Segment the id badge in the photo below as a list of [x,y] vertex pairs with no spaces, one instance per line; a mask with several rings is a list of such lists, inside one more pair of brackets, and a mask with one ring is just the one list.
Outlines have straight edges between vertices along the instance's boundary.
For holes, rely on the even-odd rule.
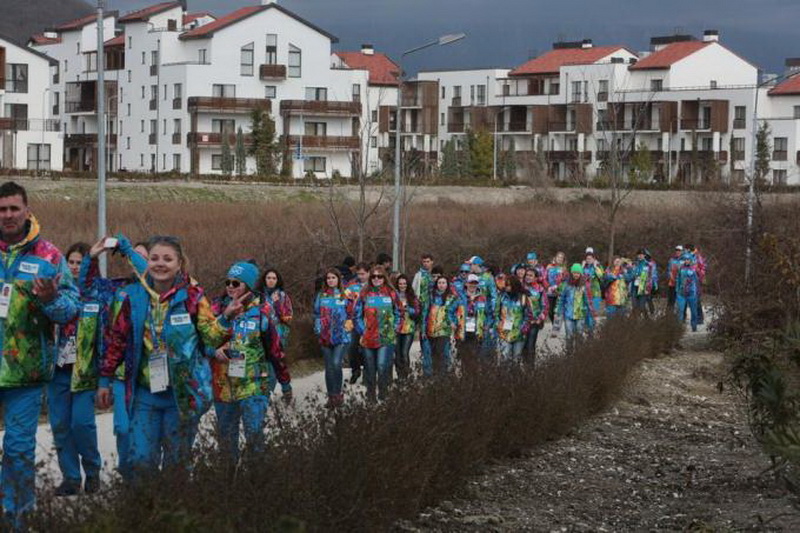
[[60,350],[59,357],[59,366],[62,366],[76,363],[77,357],[77,348],[75,338],[71,337]]
[[475,333],[477,328],[477,322],[475,318],[473,317],[468,317],[466,321],[466,328],[465,328],[467,333]]
[[151,355],[148,362],[150,385],[150,393],[157,393],[163,392],[168,388],[169,384],[168,359],[166,351],[160,351]]
[[228,376],[236,378],[245,378],[245,370],[246,366],[245,361],[245,357],[241,356],[241,354],[235,353],[236,357],[230,357],[228,364]]
[[11,283],[3,283],[0,292],[0,318],[4,319],[8,317],[10,303],[14,288],[14,285]]
[[513,319],[509,318],[505,318],[503,324],[503,330],[506,331],[511,331],[513,328],[514,323]]

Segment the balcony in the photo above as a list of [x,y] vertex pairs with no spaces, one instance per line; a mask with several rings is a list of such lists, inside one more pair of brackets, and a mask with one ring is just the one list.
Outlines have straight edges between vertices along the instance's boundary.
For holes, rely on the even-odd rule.
[[546,152],[547,159],[550,161],[576,161],[580,160],[591,163],[592,155],[591,151],[580,152],[575,150],[566,150],[564,151],[550,151]]
[[727,163],[728,159],[728,151],[723,151],[715,152],[711,150],[699,150],[695,152],[689,151],[680,152],[680,161],[687,163],[692,163],[696,156],[697,162],[708,161],[715,161],[719,163]]
[[447,129],[448,133],[463,133],[465,128],[465,122],[449,122],[447,125]]
[[60,121],[52,119],[31,119],[7,117],[5,118],[0,118],[0,130],[23,131],[38,131],[55,132],[60,131]]
[[568,122],[549,122],[549,132],[571,132],[575,131],[575,124]]
[[361,115],[361,105],[359,102],[345,101],[329,101],[307,100],[283,100],[280,104],[280,110],[282,114],[293,115],[333,116],[348,117]]
[[462,97],[458,96],[459,97],[453,97],[451,101],[451,107],[461,107],[462,105]]
[[[187,134],[187,142],[189,145],[204,146],[220,146],[224,143],[226,134],[228,143],[232,148],[236,143],[236,132],[191,132]],[[251,135],[248,133],[243,135],[243,140],[246,145],[252,143]],[[174,142],[175,135],[181,135],[176,133],[173,137],[173,144]]]
[[157,76],[158,74],[158,65],[150,65],[149,70],[150,76]]
[[788,161],[788,151],[784,150],[774,150],[772,154],[772,160],[775,161]]
[[152,145],[156,145],[157,143],[157,134],[153,133],[150,133],[148,136],[148,144]]
[[736,129],[745,129],[746,127],[746,119],[734,119],[733,124],[733,128]]
[[273,64],[261,64],[259,68],[259,75],[261,80],[285,80],[287,76],[287,69],[285,65]]
[[401,107],[406,108],[418,108],[422,107],[422,99],[419,95],[415,94],[404,94],[401,99]]
[[175,133],[173,133],[172,138],[172,144],[175,145],[180,145],[181,143],[182,134],[179,132]]
[[[92,134],[70,134],[65,136],[64,142],[65,148],[87,148],[96,147],[98,143],[98,137],[96,133]],[[109,146],[117,146],[117,134],[112,134],[107,136],[107,142]]]
[[182,98],[178,97],[177,98],[173,98],[172,103],[172,109],[176,110],[181,109],[182,109]]
[[710,120],[700,119],[681,119],[680,124],[681,130],[692,131],[709,130],[711,127]]
[[82,100],[80,101],[67,101],[65,104],[65,109],[66,113],[92,113],[96,112],[96,104],[95,100]]
[[260,109],[267,111],[271,111],[271,100],[265,99],[231,98],[221,97],[190,97],[188,100],[188,108],[190,112],[221,113],[228,113],[232,114],[237,113],[248,114],[254,109]]
[[498,132],[519,132],[524,133],[529,131],[528,123],[525,121],[512,121],[507,123],[498,123],[497,128]]
[[291,147],[295,146],[299,144],[305,149],[317,149],[335,151],[358,151],[361,147],[359,136],[284,136],[286,144]]

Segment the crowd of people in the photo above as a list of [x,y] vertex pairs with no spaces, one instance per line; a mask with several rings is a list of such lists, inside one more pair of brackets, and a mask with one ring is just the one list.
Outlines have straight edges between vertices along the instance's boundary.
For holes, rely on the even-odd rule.
[[[94,407],[113,408],[119,474],[128,482],[152,471],[186,464],[203,414],[214,406],[218,445],[233,462],[238,461],[240,432],[244,432],[246,454],[264,449],[269,398],[279,384],[285,401],[292,402],[292,385],[286,355],[294,308],[279,271],[248,260],[235,261],[226,272],[224,294],[211,299],[190,275],[180,239],[161,235],[133,245],[124,235],[104,238],[93,245],[75,243],[63,254],[40,236],[40,225],[30,210],[26,190],[15,182],[0,184],[0,252],[4,277],[0,295],[1,342],[0,395],[5,420],[1,482],[6,521],[15,527],[34,504],[36,431],[45,386],[49,418],[63,480],[56,490],[57,496],[99,491],[101,466]],[[385,399],[393,382],[402,382],[412,376],[411,347],[419,339],[422,376],[442,375],[454,370],[457,358],[462,372],[475,372],[487,364],[534,364],[539,333],[549,319],[555,335],[563,328],[568,348],[595,329],[603,307],[606,317],[619,318],[631,313],[654,313],[653,297],[659,290],[659,269],[646,248],[633,259],[618,257],[605,268],[590,247],[581,260],[570,265],[560,251],[545,265],[534,251],[503,273],[476,256],[466,259],[451,278],[429,253],[422,255],[419,269],[413,276],[391,271],[391,258],[382,253],[372,265],[347,259],[342,266],[327,269],[317,282],[313,307],[314,329],[324,358],[327,407],[334,410],[344,403],[344,360],[349,361],[351,384],[363,377],[368,401]],[[689,312],[693,331],[702,320],[701,289],[706,273],[705,261],[694,245],[677,246],[667,265],[668,305],[682,321]],[[112,279],[101,276],[100,259],[103,254],[117,254],[129,262],[130,276]]]

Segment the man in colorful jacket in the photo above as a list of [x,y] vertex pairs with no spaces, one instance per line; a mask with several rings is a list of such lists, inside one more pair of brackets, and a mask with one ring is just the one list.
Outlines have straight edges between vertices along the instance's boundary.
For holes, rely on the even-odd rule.
[[677,293],[676,304],[677,302],[676,315],[681,322],[685,321],[687,309],[691,312],[691,328],[693,332],[697,331],[697,327],[700,322],[699,319],[698,302],[700,287],[700,277],[698,273],[695,258],[691,253],[685,252],[682,256],[682,264],[678,272],[676,288]]
[[[420,308],[423,309],[427,307],[434,281],[432,273],[434,266],[434,257],[431,253],[426,253],[421,256],[420,263],[420,268],[412,280],[412,288],[419,301]],[[430,372],[432,368],[431,353],[431,348],[430,343],[423,332],[424,328],[419,328],[420,345],[421,353],[421,361],[423,368]]]
[[668,289],[667,302],[667,309],[671,311],[674,310],[676,299],[676,286],[678,270],[679,270],[682,263],[681,257],[685,248],[681,245],[677,245],[667,264]]
[[556,336],[562,322],[564,323],[567,349],[570,350],[574,347],[576,339],[582,336],[584,332],[584,322],[590,333],[594,322],[595,310],[591,296],[591,284],[584,274],[584,268],[581,264],[575,263],[570,267],[570,277],[564,281],[559,289],[559,294],[556,306],[555,319],[553,326],[553,335]]
[[[356,303],[359,295],[363,287],[367,284],[369,276],[369,265],[362,262],[355,266],[356,277],[348,284],[344,288],[345,295],[348,301],[348,310],[351,316],[355,310]],[[363,358],[362,348],[360,344],[360,334],[353,332],[348,352],[349,354],[349,363],[351,370],[350,384],[355,384],[362,374]]]
[[637,259],[633,268],[633,272],[631,286],[631,293],[634,312],[647,314],[651,312],[652,298],[653,293],[657,291],[658,283],[657,271],[654,263],[649,258],[649,252],[645,249],[640,249],[637,255]]
[[[484,260],[478,256],[472,256],[469,261],[473,273],[477,275],[479,279],[479,285],[481,292],[485,295],[488,308],[492,310],[493,315],[497,317],[498,295],[498,289],[496,281],[491,273],[485,267]],[[493,327],[484,338],[484,349],[491,351],[496,350],[497,340],[497,333]]]
[[23,527],[22,516],[35,504],[35,464],[36,434],[41,408],[43,384],[52,379],[56,353],[54,334],[56,324],[67,324],[76,317],[79,309],[77,290],[62,254],[55,246],[40,237],[40,226],[29,208],[25,189],[13,181],[0,185],[0,257],[3,280],[0,290],[0,341],[4,355],[0,361],[0,402],[3,408],[5,428],[1,480],[5,518],[12,527]]
[[596,257],[595,250],[591,247],[587,247],[585,251],[585,259],[582,265],[583,269],[583,273],[590,288],[589,295],[592,301],[594,312],[586,315],[586,326],[591,331],[594,327],[596,322],[596,318],[595,314],[600,312],[602,299],[602,284],[604,276],[604,269]]

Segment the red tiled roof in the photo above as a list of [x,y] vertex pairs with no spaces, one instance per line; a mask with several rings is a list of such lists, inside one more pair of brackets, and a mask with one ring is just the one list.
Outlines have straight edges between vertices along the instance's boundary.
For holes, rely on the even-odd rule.
[[777,85],[767,93],[771,96],[796,95],[800,95],[800,72],[786,79]]
[[149,20],[150,17],[171,9],[181,6],[181,2],[171,1],[169,2],[164,2],[128,13],[119,18],[118,22],[122,23],[133,22],[143,22]]
[[104,47],[123,46],[125,41],[125,36],[122,32],[121,34],[109,40],[104,43]]
[[209,23],[193,29],[180,35],[181,40],[204,38],[212,36],[215,32],[253,15],[269,9],[275,9],[279,11],[327,37],[333,42],[339,41],[336,37],[276,3],[268,3],[270,4],[243,7],[229,14],[219,18]]
[[677,62],[689,56],[711,44],[711,42],[695,41],[684,41],[669,44],[662,49],[649,55],[630,67],[631,70],[663,69],[667,69]]
[[188,13],[183,16],[182,24],[185,26],[189,24],[199,18],[207,17],[211,17],[215,19],[214,15],[209,12],[200,12],[196,13]]
[[98,17],[94,14],[80,18],[72,20],[55,26],[54,31],[65,31],[76,30],[81,28],[96,21]]
[[30,37],[29,42],[35,45],[44,45],[57,44],[61,42],[61,38],[53,38],[47,37],[42,34],[35,34]]
[[360,52],[335,52],[348,67],[355,69],[365,69],[369,71],[369,83],[373,85],[382,85],[397,86],[399,69],[398,65],[392,61],[389,57],[382,53],[375,53],[372,55],[365,54]]
[[581,48],[569,48],[555,49],[545,53],[535,58],[512,70],[509,75],[513,76],[537,74],[554,74],[558,73],[561,67],[567,65],[584,64],[586,65],[595,63],[624,47],[620,46],[599,46],[601,47]]

